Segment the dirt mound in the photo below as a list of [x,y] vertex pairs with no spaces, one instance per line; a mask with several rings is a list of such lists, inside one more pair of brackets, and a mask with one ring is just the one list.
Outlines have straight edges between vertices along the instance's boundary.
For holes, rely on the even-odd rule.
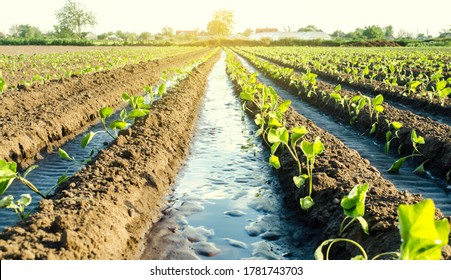
[[184,66],[194,59],[198,59],[206,54],[208,50],[204,50],[148,62],[143,62],[136,65],[130,65],[117,69],[53,82],[40,86],[33,87],[20,91],[8,92],[0,96],[2,107],[0,114],[0,127],[2,134],[0,140],[0,158],[9,161],[15,161],[22,167],[26,167],[40,157],[39,153],[46,150],[50,151],[76,136],[97,121],[98,110],[106,105],[115,108],[123,106],[121,95],[124,91],[132,95],[141,94],[144,86],[155,84],[159,81],[162,71],[168,68]]
[[14,227],[8,228],[0,234],[0,259],[132,259],[138,256],[143,235],[152,223],[158,220],[161,215],[160,211],[165,195],[170,191],[170,187],[189,150],[189,144],[192,136],[205,87],[208,73],[218,58],[219,54],[212,59],[195,69],[190,76],[164,98],[156,102],[148,116],[138,120],[133,127],[122,132],[113,144],[98,154],[95,159],[67,182],[52,199],[42,200],[38,211],[23,222]]

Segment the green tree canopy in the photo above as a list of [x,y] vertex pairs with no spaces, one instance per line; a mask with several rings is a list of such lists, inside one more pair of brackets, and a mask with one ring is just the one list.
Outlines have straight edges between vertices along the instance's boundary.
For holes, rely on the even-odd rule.
[[64,30],[66,29],[71,31],[75,34],[78,39],[80,39],[82,34],[82,28],[87,25],[95,26],[96,22],[96,19],[93,13],[88,11],[84,10],[79,3],[72,2],[71,0],[67,0],[63,8],[56,12],[56,16],[59,23],[59,29]]
[[368,26],[363,29],[362,35],[368,39],[383,39],[385,38],[385,34],[384,30],[381,27],[374,25],[370,26]]
[[300,28],[299,27],[298,32],[305,32],[318,31],[322,31],[319,29],[314,25],[307,25],[306,27]]
[[37,38],[42,36],[42,32],[40,31],[38,27],[32,26],[28,24],[22,24],[18,25],[13,25],[10,29],[10,35],[17,38],[17,37],[22,38]]
[[207,30],[210,35],[223,36],[227,36],[231,34],[232,33],[232,29],[234,22],[234,16],[232,12],[227,10],[217,10],[213,15],[213,16],[212,20],[208,23],[207,28]]

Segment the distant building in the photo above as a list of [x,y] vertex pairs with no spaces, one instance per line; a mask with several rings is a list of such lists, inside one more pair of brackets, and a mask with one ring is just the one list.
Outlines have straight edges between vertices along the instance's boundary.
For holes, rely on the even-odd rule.
[[198,35],[198,31],[196,30],[177,30],[176,33],[176,35],[189,35],[196,36]]
[[256,28],[255,33],[259,33],[272,32],[278,32],[278,29],[276,28]]
[[93,34],[95,33],[89,32],[85,37],[86,39],[91,40],[96,40],[98,39],[97,35]]
[[439,38],[451,38],[451,32],[443,32],[445,33],[441,33],[439,36]]
[[118,37],[114,34],[110,35],[105,39],[112,41],[123,41],[123,39]]
[[332,40],[331,36],[321,31],[311,31],[307,32],[267,32],[257,33],[250,36],[249,39],[254,40],[260,40],[263,38],[268,38],[274,41],[277,40],[289,38],[301,40]]

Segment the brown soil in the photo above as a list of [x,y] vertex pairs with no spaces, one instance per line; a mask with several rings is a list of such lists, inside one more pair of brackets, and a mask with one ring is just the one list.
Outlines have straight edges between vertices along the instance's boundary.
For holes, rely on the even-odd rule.
[[100,72],[90,75],[84,75],[80,77],[74,77],[68,80],[54,81],[41,86],[37,86],[21,91],[7,92],[0,96],[2,107],[0,114],[0,127],[1,131],[0,146],[0,159],[18,162],[22,168],[31,164],[35,159],[40,157],[39,152],[44,151],[49,151],[71,139],[91,125],[97,120],[98,110],[106,105],[117,109],[124,104],[120,96],[124,92],[134,95],[142,93],[144,85],[152,85],[158,82],[163,71],[171,67],[179,67],[187,64],[194,59],[198,59],[206,54],[208,50],[204,50],[148,62],[143,62],[136,65],[129,65],[115,70]]
[[[315,161],[315,168],[313,178],[314,189],[312,196],[316,204],[308,213],[301,210],[298,200],[305,195],[304,188],[297,189],[291,178],[297,174],[297,164],[291,156],[288,151],[279,149],[278,154],[282,166],[278,171],[279,179],[285,192],[284,201],[288,208],[298,212],[298,219],[300,224],[304,224],[313,229],[317,229],[313,236],[305,236],[306,244],[312,239],[324,240],[339,237],[339,228],[344,215],[338,201],[345,195],[357,184],[369,183],[370,187],[367,197],[365,218],[370,226],[370,236],[365,235],[356,222],[342,236],[356,241],[363,245],[370,258],[382,252],[400,251],[400,239],[397,216],[397,208],[399,204],[412,204],[422,200],[422,196],[399,191],[388,180],[384,179],[378,170],[370,165],[369,161],[361,157],[358,152],[349,148],[334,136],[318,127],[311,121],[290,108],[284,115],[286,119],[286,127],[290,129],[296,126],[305,125],[309,132],[306,136],[306,140],[313,141],[316,136],[320,136],[321,140],[324,144],[326,149]],[[337,246],[337,250],[331,251],[332,259],[348,259],[358,253],[352,245],[347,246]],[[451,258],[451,246],[446,246],[443,251],[443,258]],[[437,209],[435,218],[443,218],[441,212]],[[242,91],[236,83],[237,92]],[[258,113],[258,110],[254,110],[251,115]],[[248,107],[253,108],[252,104],[248,102]],[[301,157],[301,161],[305,163],[305,158]],[[302,155],[300,149],[297,154]]]
[[113,48],[116,49],[129,49],[132,47],[118,46],[38,46],[32,45],[34,46],[0,46],[0,54],[11,55],[18,55],[22,54],[26,55],[41,54],[61,53],[68,52],[79,52],[101,50],[109,50]]
[[170,191],[170,187],[189,150],[189,144],[193,133],[206,84],[207,76],[212,67],[219,57],[218,53],[216,56],[194,70],[191,75],[165,97],[155,103],[149,115],[141,119],[130,129],[123,131],[113,144],[98,154],[94,160],[64,184],[53,198],[42,200],[38,211],[23,222],[14,227],[8,228],[0,234],[0,259],[133,259],[138,257],[143,235],[150,225],[161,217],[160,208],[163,204],[165,194]]
[[[425,138],[425,145],[418,145],[418,148],[425,157],[414,157],[415,163],[419,165],[427,159],[430,159],[425,165],[426,169],[439,178],[446,180],[446,175],[451,169],[451,127],[445,124],[441,124],[434,121],[429,118],[419,116],[409,111],[398,109],[384,102],[384,111],[380,114],[377,129],[374,135],[379,142],[385,143],[385,135],[388,130],[387,121],[391,122],[396,121],[401,122],[403,125],[399,132],[400,139],[393,140],[390,147],[395,151],[399,145],[402,144],[401,154],[405,156],[411,154],[413,149],[410,138],[411,129],[415,129],[418,135]],[[318,94],[313,94],[309,98],[306,93],[298,90],[294,85],[290,85],[290,80],[273,80],[285,88],[289,88],[294,95],[311,104],[328,114],[336,117],[345,123],[349,123],[351,119],[346,109],[329,98],[323,99],[322,95]],[[369,134],[373,121],[370,120],[369,112],[366,108],[360,112],[358,119],[354,124],[355,128],[364,133]],[[325,92],[328,93],[333,92],[335,85],[333,84],[317,81],[317,93]],[[343,96],[353,97],[356,94],[343,89],[339,92]],[[265,71],[263,68],[259,70]],[[252,64],[256,67],[258,65]]]

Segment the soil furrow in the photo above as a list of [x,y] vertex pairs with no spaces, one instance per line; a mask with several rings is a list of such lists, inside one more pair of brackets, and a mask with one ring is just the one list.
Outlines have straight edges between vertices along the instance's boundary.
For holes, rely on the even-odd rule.
[[[365,217],[370,227],[370,235],[365,235],[357,224],[352,226],[342,237],[350,238],[362,244],[370,257],[380,253],[399,250],[401,244],[397,218],[397,207],[401,204],[411,204],[422,200],[422,196],[398,191],[389,181],[384,179],[379,171],[370,164],[368,160],[362,158],[359,153],[349,148],[334,136],[318,127],[310,120],[301,115],[290,107],[284,114],[287,130],[297,126],[305,125],[309,133],[305,136],[308,141],[313,141],[318,135],[325,146],[325,151],[315,159],[315,168],[313,174],[313,197],[315,204],[308,212],[302,211],[298,200],[306,195],[302,189],[297,189],[293,182],[293,176],[297,175],[297,164],[287,150],[278,150],[278,155],[282,166],[278,171],[278,175],[285,193],[285,204],[290,208],[298,212],[300,226],[303,224],[317,230],[317,236],[305,236],[305,242],[318,237],[322,240],[339,237],[340,223],[344,217],[342,209],[339,204],[340,199],[345,195],[357,184],[370,183],[370,188],[367,196]],[[338,246],[331,251],[332,258],[348,259],[356,255],[353,246]],[[444,258],[451,258],[451,247],[447,245],[443,251]],[[247,106],[254,110],[250,113],[253,117],[258,112],[251,102],[247,102]],[[436,218],[443,217],[440,210],[436,210]],[[242,90],[236,82],[237,92]],[[305,163],[305,158],[301,155],[301,160]],[[302,155],[300,149],[297,154]]]
[[[400,139],[394,139],[391,144],[391,147],[397,147],[403,145],[400,151],[403,156],[412,153],[412,145],[410,137],[412,128],[421,136],[425,137],[425,144],[418,146],[420,151],[425,157],[416,157],[413,159],[417,165],[428,159],[424,167],[432,174],[443,180],[446,180],[446,175],[451,169],[451,127],[417,115],[411,112],[397,109],[390,105],[385,103],[383,112],[379,115],[379,119],[374,136],[380,143],[385,143],[385,135],[388,130],[387,121],[391,122],[396,121],[401,122],[403,125],[398,134]],[[322,95],[318,94],[312,94],[309,98],[306,93],[300,92],[294,85],[290,85],[290,80],[271,79],[276,83],[290,90],[293,94],[330,115],[334,115],[341,121],[347,123],[351,122],[351,117],[346,109],[329,98],[324,99]],[[366,107],[359,115],[353,126],[363,133],[369,134],[374,117],[372,121]],[[331,84],[322,82],[318,82],[316,92],[333,92],[335,86]],[[343,89],[339,92],[343,96],[345,95],[350,97],[355,94]],[[258,68],[260,67],[247,58],[245,59],[254,66]],[[268,72],[264,69],[259,69],[265,73]]]
[[180,67],[207,54],[207,49],[200,51],[161,59],[155,61],[145,62],[135,65],[128,65],[122,68],[69,79],[50,83],[20,92],[20,97],[17,93],[1,96],[2,109],[0,113],[0,126],[2,137],[0,141],[0,158],[10,161],[16,161],[24,168],[31,164],[35,159],[40,157],[39,153],[46,150],[50,151],[54,148],[71,139],[97,121],[97,113],[100,108],[106,106],[117,108],[122,107],[121,93],[126,92],[133,95],[141,94],[144,85],[156,84],[160,78],[162,71],[172,67]]
[[165,97],[154,104],[148,116],[138,120],[133,127],[122,132],[112,145],[99,153],[95,159],[63,185],[53,198],[42,200],[37,212],[15,227],[8,228],[0,234],[0,259],[133,259],[138,257],[143,235],[150,225],[157,221],[161,216],[160,209],[177,173],[189,151],[190,140],[193,134],[209,72],[219,57],[219,52],[215,57],[193,70],[191,75]]

